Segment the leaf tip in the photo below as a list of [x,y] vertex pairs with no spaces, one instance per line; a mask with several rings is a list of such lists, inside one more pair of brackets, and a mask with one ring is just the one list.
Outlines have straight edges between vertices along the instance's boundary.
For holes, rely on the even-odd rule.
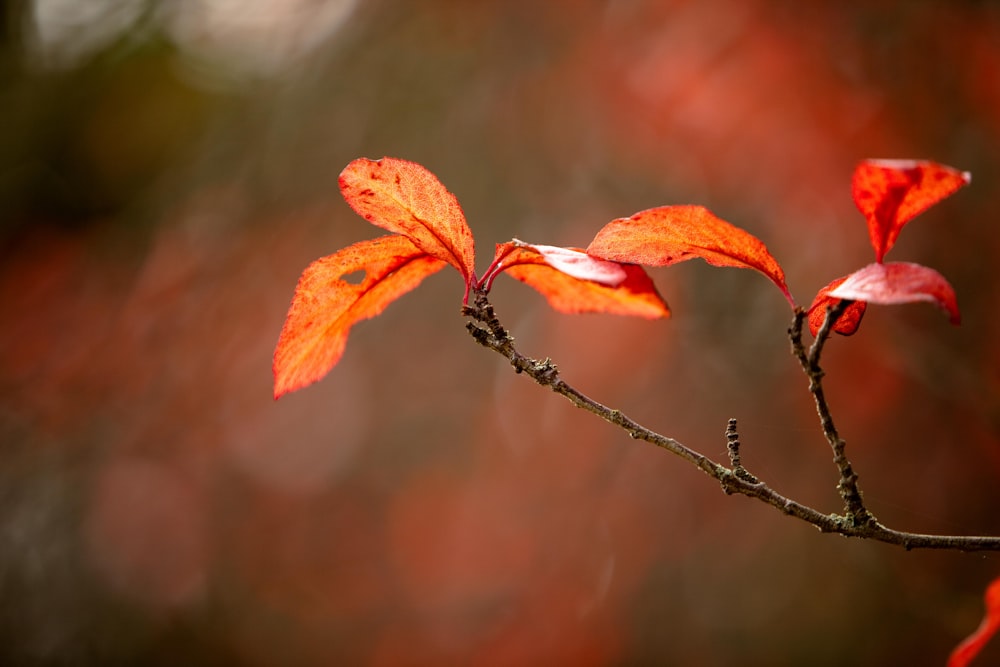
[[983,618],[979,626],[954,649],[948,659],[947,667],[967,667],[996,633],[1000,628],[1000,576],[988,585],[984,595],[985,611]]
[[349,163],[341,173],[338,181],[342,195],[352,209],[370,223],[394,233],[405,236],[426,253],[454,266],[468,283],[474,275],[474,240],[457,199],[432,172],[418,163],[398,158],[384,157],[377,160],[358,158]]
[[273,400],[277,401],[285,395],[294,391],[300,387],[292,385],[288,380],[285,373],[279,364],[278,353],[280,346],[280,342],[278,347],[275,351],[275,360],[272,369],[274,379],[273,384]]

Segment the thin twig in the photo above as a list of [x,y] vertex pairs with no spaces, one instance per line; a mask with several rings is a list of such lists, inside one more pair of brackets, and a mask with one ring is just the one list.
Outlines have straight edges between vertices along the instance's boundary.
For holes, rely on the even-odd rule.
[[822,381],[825,374],[818,363],[825,343],[829,336],[836,321],[852,302],[841,300],[835,305],[828,307],[824,321],[820,328],[812,345],[807,352],[802,342],[802,329],[807,314],[801,309],[797,309],[789,333],[793,354],[799,361],[809,381],[809,391],[813,395],[823,432],[833,452],[833,459],[841,476],[837,487],[844,503],[845,513],[849,521],[858,525],[863,525],[875,521],[874,517],[865,506],[858,484],[858,478],[846,453],[846,444],[837,431],[824,391]]
[[759,483],[758,479],[746,470],[742,464],[741,460],[739,436],[737,430],[737,420],[734,418],[730,418],[726,429],[727,447],[732,472],[739,478],[754,484]]
[[[565,397],[575,405],[626,431],[632,439],[642,440],[673,453],[692,464],[720,483],[726,494],[739,494],[765,502],[785,514],[805,521],[823,532],[875,540],[909,549],[929,549],[971,551],[1000,551],[1000,537],[923,535],[892,530],[880,524],[865,510],[866,521],[858,522],[858,515],[850,512],[845,516],[826,514],[784,496],[745,470],[739,462],[738,436],[728,439],[730,430],[735,435],[736,424],[731,422],[726,439],[737,444],[731,450],[732,468],[727,467],[673,439],[657,433],[639,424],[619,410],[610,408],[588,397],[562,380],[555,364],[549,359],[539,361],[523,355],[515,348],[513,340],[501,324],[484,292],[474,289],[473,305],[463,307],[463,314],[474,320],[467,323],[467,329],[477,342],[505,357],[517,373],[528,375],[538,383]],[[801,310],[796,315],[798,331],[798,345],[801,349]]]

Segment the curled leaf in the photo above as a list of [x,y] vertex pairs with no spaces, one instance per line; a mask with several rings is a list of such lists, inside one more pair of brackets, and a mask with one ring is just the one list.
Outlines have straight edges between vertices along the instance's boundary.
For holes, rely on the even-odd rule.
[[[815,337],[826,318],[827,309],[837,304],[841,299],[832,297],[828,294],[843,283],[848,278],[845,276],[834,280],[820,290],[814,299],[807,312],[807,321],[811,334]],[[866,310],[867,305],[865,301],[855,301],[847,307],[834,324],[832,331],[845,336],[853,335],[857,331]]]
[[[310,264],[300,277],[273,356],[274,390],[275,398],[313,383],[331,370],[342,356],[350,329],[356,322],[379,315],[388,304],[417,286],[423,279],[444,267],[444,262],[426,253],[404,236],[393,235],[357,243]],[[365,273],[359,282],[347,281],[344,277],[360,271]]]
[[[517,248],[524,248],[535,252],[541,256],[548,265],[572,277],[595,282],[611,287],[615,287],[624,281],[628,275],[621,264],[617,262],[598,259],[579,249],[535,244],[527,244],[516,240],[507,245],[511,251]],[[530,252],[525,253],[514,253],[514,256],[524,258],[533,256]],[[508,254],[505,262],[508,266],[511,262]]]
[[514,243],[497,244],[495,259],[487,275],[490,283],[497,274],[506,271],[514,278],[530,286],[545,296],[552,308],[560,312],[573,313],[595,312],[643,317],[649,319],[668,317],[671,312],[644,270],[639,266],[596,259],[577,249]]
[[967,667],[1000,628],[1000,578],[996,578],[987,588],[984,597],[986,606],[984,617],[977,629],[954,649],[948,660],[947,667]]
[[852,182],[852,193],[856,206],[866,217],[870,239],[876,255],[876,261],[881,262],[896,240],[902,227],[920,213],[939,201],[949,196],[971,181],[971,174],[930,161],[900,160],[865,160],[856,167]]
[[756,270],[768,277],[779,289],[794,308],[795,304],[786,285],[783,270],[761,241],[747,232],[717,217],[702,206],[685,205],[681,206],[667,206],[641,211],[628,218],[616,219],[600,230],[586,251],[590,255],[603,259],[650,266],[666,266],[698,257],[715,266],[747,268]]
[[389,231],[406,236],[421,250],[430,256],[449,263],[461,272],[468,286],[474,275],[474,240],[456,197],[443,186],[436,176],[419,164],[395,158],[385,157],[379,160],[360,158],[353,161],[340,174],[339,185],[344,198],[355,211],[370,222]]
[[959,324],[961,319],[954,290],[941,274],[923,265],[905,262],[872,263],[849,275],[837,286],[828,292],[828,297],[888,305],[925,301],[933,303],[948,313],[952,324]]

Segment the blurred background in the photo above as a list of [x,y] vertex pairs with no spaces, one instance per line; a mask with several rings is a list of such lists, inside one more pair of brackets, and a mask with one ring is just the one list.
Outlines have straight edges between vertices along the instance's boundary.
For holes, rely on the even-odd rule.
[[[929,264],[955,285],[965,321],[957,328],[931,306],[871,307],[858,336],[833,340],[827,351],[828,394],[870,507],[889,526],[920,532],[1000,534],[1000,286],[993,270],[1000,240],[1000,7],[994,2],[710,0],[424,0],[7,0],[0,7],[0,661],[9,665],[727,665],[939,664],[982,617],[982,590],[1000,571],[1000,556],[918,552],[824,535],[759,503],[726,496],[702,473],[650,445],[638,443],[522,377],[469,338],[460,315],[461,280],[448,268],[353,332],[344,359],[325,380],[273,402],[270,357],[298,276],[310,261],[380,233],[340,200],[336,176],[352,158],[389,155],[421,162],[458,196],[478,240],[480,271],[506,239],[582,247],[610,220],[656,205],[698,203],[762,238],[783,265],[794,297],[806,306],[820,286],[874,260],[863,221],[850,199],[850,172],[861,158],[928,158],[973,172],[973,183],[908,226],[889,258]],[[745,465],[780,491],[828,512],[840,511],[834,466],[785,334],[791,315],[779,291],[754,272],[712,268],[699,261],[651,272],[674,315],[663,322],[553,314],[540,296],[511,279],[497,281],[493,302],[524,353],[552,357],[577,388],[710,456],[725,460],[725,422],[738,418]],[[979,664],[1000,660],[995,644]]]

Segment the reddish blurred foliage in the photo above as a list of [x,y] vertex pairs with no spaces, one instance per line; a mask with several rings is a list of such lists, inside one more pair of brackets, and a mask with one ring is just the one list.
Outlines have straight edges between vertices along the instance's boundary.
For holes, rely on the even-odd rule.
[[[863,77],[863,40],[850,23],[850,14],[830,4],[801,9],[785,4],[758,0],[742,3],[719,0],[712,2],[641,3],[609,11],[599,20],[582,20],[574,50],[562,60],[562,68],[549,77],[570,76],[575,81],[588,80],[586,104],[595,106],[611,137],[610,142],[668,182],[698,189],[711,182],[713,191],[751,197],[779,219],[806,203],[803,197],[832,201],[842,194],[844,166],[856,159],[844,137],[871,150],[899,150],[904,144],[896,127],[883,116],[884,92]],[[879,137],[875,145],[865,137]]]
[[952,652],[947,663],[948,667],[967,667],[996,633],[1000,626],[1000,577],[987,586],[985,597],[985,612],[983,620],[978,628]]
[[482,606],[485,611],[503,603],[517,585],[526,579],[539,555],[535,552],[539,545],[532,537],[536,530],[532,509],[526,498],[516,499],[511,488],[493,484],[479,476],[474,485],[430,474],[424,478],[416,478],[403,488],[389,511],[388,526],[393,564],[403,590],[413,607],[439,613]]
[[206,501],[196,489],[166,467],[146,462],[121,460],[111,462],[96,478],[84,529],[92,558],[97,568],[108,581],[127,596],[135,596],[154,607],[176,607],[194,604],[204,594],[212,556],[209,550],[208,516],[205,511]]
[[95,355],[107,357],[109,365],[116,366],[120,363],[108,347],[108,339],[115,326],[115,318],[123,298],[115,285],[130,278],[127,268],[120,266],[102,267],[100,260],[89,254],[86,239],[44,232],[24,242],[17,254],[8,257],[0,265],[0,305],[13,316],[3,328],[4,344],[0,346],[0,364],[8,409],[31,420],[31,427],[54,438],[81,428],[104,402],[107,392],[122,390],[119,380],[127,381],[133,390],[142,383],[143,368],[126,377],[94,372],[89,367]]

